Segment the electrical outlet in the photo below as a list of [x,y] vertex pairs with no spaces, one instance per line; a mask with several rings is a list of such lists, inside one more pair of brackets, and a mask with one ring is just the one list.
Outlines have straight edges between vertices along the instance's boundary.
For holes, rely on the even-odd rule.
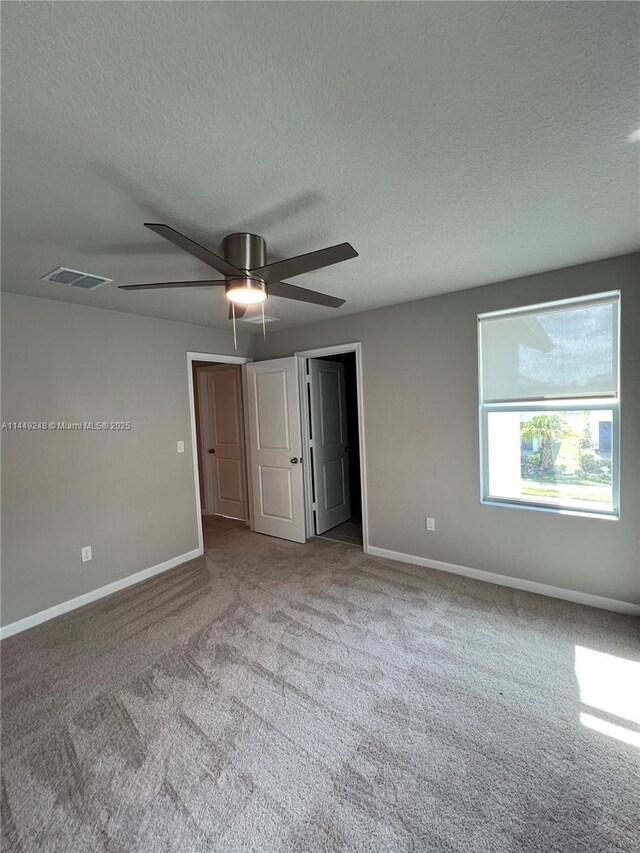
[[184,441],[177,441],[177,452],[180,453],[184,453],[185,448]]
[[431,532],[435,531],[435,520],[434,518],[426,517],[425,520],[425,524],[426,530]]
[[84,562],[92,560],[92,550],[91,546],[86,546],[81,549],[82,561]]

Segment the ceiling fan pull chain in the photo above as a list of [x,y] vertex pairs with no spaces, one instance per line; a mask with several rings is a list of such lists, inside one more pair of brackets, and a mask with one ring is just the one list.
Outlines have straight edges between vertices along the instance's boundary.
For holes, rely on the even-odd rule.
[[235,308],[235,304],[236,303],[232,302],[232,313],[233,329],[234,343],[234,347],[237,351],[237,344],[236,323]]

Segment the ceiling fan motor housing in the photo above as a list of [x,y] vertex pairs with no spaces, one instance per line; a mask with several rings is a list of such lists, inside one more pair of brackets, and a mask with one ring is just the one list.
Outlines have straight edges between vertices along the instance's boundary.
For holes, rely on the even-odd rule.
[[264,239],[257,235],[242,232],[231,234],[225,237],[223,241],[223,250],[225,259],[239,269],[248,271],[262,267],[266,265],[266,244]]
[[[262,237],[249,233],[241,232],[228,235],[223,239],[223,251],[225,259],[239,269],[248,271],[255,268],[260,268],[266,264],[266,243]],[[237,293],[241,289],[240,296],[244,295],[247,302],[254,296],[256,302],[264,299],[266,295],[266,285],[264,281],[256,276],[247,275],[244,279],[228,277],[225,289],[230,298],[235,301],[234,297],[229,291]],[[242,294],[245,289],[250,292]]]

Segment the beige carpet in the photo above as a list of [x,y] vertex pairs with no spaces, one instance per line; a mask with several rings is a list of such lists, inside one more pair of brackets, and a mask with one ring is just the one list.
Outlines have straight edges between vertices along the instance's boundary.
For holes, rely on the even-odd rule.
[[594,853],[638,851],[640,774],[637,749],[580,723],[581,703],[575,671],[576,646],[629,660],[638,659],[638,622],[633,619],[363,555],[352,546],[316,539],[303,547],[250,533],[236,523],[221,523],[209,529],[207,557],[3,642],[3,852],[168,851],[398,853],[405,851]]

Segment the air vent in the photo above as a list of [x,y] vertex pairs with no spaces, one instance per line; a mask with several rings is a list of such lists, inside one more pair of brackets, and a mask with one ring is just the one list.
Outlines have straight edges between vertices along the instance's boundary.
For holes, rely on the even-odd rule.
[[[261,314],[257,314],[249,317],[244,317],[239,321],[252,324],[261,325],[263,321],[263,318]],[[278,322],[279,319],[265,314],[264,319],[264,323]]]
[[45,276],[43,276],[41,280],[73,287],[85,290],[93,290],[113,280],[62,267],[59,267]]

